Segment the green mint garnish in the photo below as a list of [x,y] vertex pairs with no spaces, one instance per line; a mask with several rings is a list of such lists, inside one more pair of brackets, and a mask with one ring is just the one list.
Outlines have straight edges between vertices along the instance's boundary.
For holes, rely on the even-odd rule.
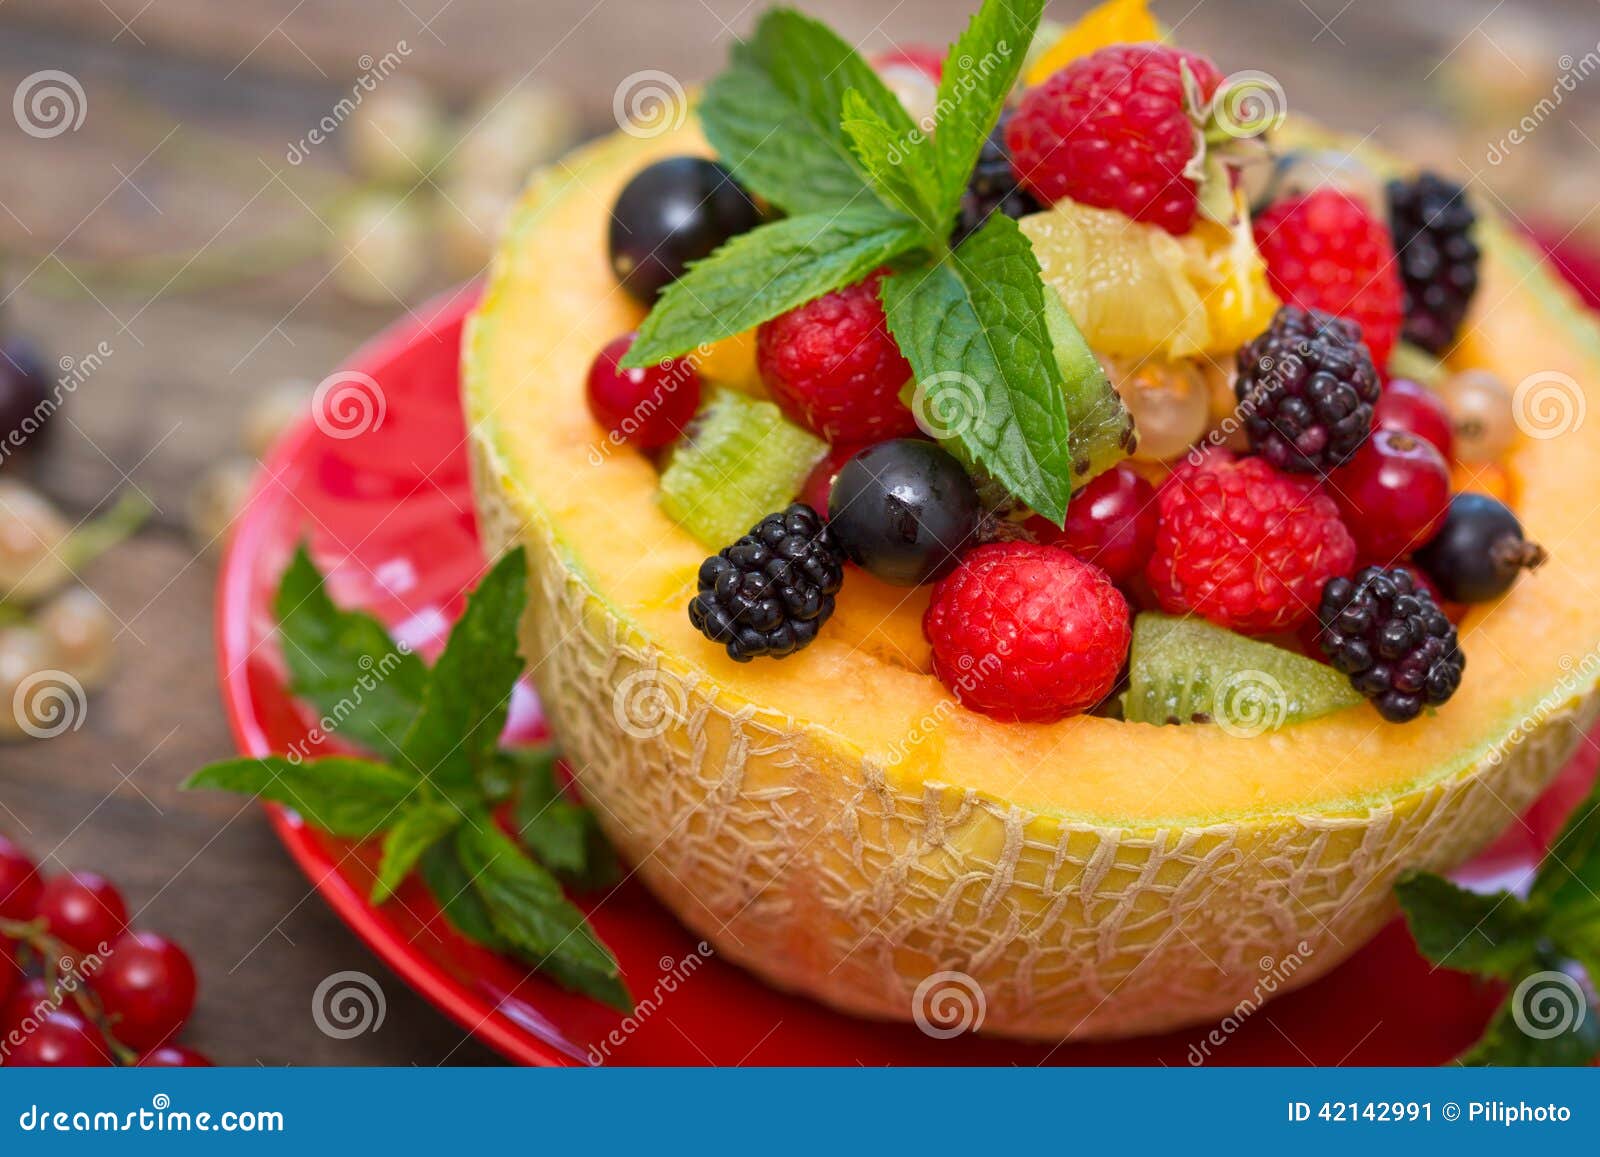
[[1062,376],[1053,351],[1044,312],[1044,288],[1032,249],[1014,221],[998,213],[950,255],[924,267],[897,273],[885,281],[882,291],[890,328],[914,370],[922,396],[916,405],[943,442],[955,442],[960,457],[982,466],[1039,514],[1058,523],[1064,518],[1071,487],[1072,465]]
[[326,592],[322,577],[303,548],[298,550],[280,581],[274,604],[282,647],[296,693],[309,701],[350,740],[389,759],[399,758],[402,741],[422,695],[428,674],[422,661],[407,648],[399,647],[380,623],[368,614],[337,611]]
[[1006,100],[1016,82],[1042,16],[1045,0],[1011,0],[984,4],[947,55],[937,95],[937,130],[931,141],[941,197],[940,204],[947,219],[954,217],[985,140],[995,127]]
[[949,215],[937,200],[938,178],[933,169],[934,158],[923,148],[909,148],[905,133],[894,128],[853,89],[844,94],[842,127],[877,194],[883,202],[916,221],[924,232],[923,241],[928,248],[936,248],[943,244],[942,228],[948,225]]
[[621,364],[627,368],[646,366],[743,331],[829,291],[858,281],[882,264],[918,246],[922,232],[915,221],[871,199],[848,209],[788,218],[734,238],[671,285],[640,327],[639,335]]
[[698,112],[708,140],[746,188],[790,213],[824,212],[870,201],[868,174],[854,153],[842,128],[844,94],[852,90],[896,135],[909,140],[915,128],[901,104],[854,48],[821,23],[794,10],[777,8],[763,15],[751,40],[734,48],[731,68],[710,84]]
[[1600,1053],[1600,1015],[1574,974],[1579,964],[1593,982],[1600,975],[1600,790],[1599,783],[1574,812],[1541,863],[1525,901],[1508,892],[1485,894],[1468,891],[1435,874],[1407,872],[1395,889],[1419,952],[1438,965],[1506,981],[1512,988],[1479,1042],[1458,1060],[1468,1065],[1586,1065]]
[[[274,604],[293,691],[319,710],[321,730],[375,751],[382,759],[305,753],[225,760],[202,769],[185,786],[232,791],[283,804],[326,832],[356,840],[382,837],[382,855],[371,898],[380,904],[415,870],[453,925],[470,939],[519,957],[563,984],[626,1011],[633,1007],[613,958],[562,892],[557,876],[580,886],[599,886],[617,879],[616,862],[589,813],[561,794],[551,748],[503,749],[499,745],[512,689],[523,668],[515,639],[526,600],[527,564],[521,547],[505,555],[480,582],[431,670],[369,615],[337,608],[326,594],[324,580],[302,547],[285,572]],[[493,809],[512,800],[517,839],[502,832]]]
[[1060,523],[1072,485],[1068,414],[1037,266],[1026,238],[1010,224],[991,223],[952,253],[950,241],[973,167],[1014,86],[1042,14],[1044,0],[987,0],[945,59],[933,124],[919,126],[856,51],[822,24],[787,9],[772,10],[761,20],[751,40],[735,47],[730,68],[710,84],[698,111],[708,139],[745,187],[793,215],[735,238],[664,291],[621,365],[638,368],[743,331],[889,264],[896,272],[882,287],[892,330],[917,377],[916,390],[936,414],[971,408],[970,420],[930,430],[950,449],[1037,512]]

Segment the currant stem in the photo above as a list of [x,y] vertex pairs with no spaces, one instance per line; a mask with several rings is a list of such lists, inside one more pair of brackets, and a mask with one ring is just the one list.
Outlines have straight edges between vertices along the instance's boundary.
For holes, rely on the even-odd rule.
[[[119,1063],[129,1067],[136,1065],[140,1055],[116,1039],[110,1029],[108,1019],[87,983],[87,978],[77,975],[75,955],[71,947],[48,933],[40,919],[26,922],[0,918],[0,938],[15,941],[23,945],[40,960],[52,1009],[60,1009],[66,998],[70,998],[87,1021],[94,1025]],[[65,987],[63,981],[70,976],[74,982],[70,988]]]

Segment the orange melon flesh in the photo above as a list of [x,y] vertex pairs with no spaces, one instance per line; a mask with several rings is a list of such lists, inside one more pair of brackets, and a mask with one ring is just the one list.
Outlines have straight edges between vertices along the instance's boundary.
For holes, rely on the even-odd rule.
[[[464,386],[485,535],[495,547],[527,542],[538,574],[524,648],[534,678],[611,835],[680,916],[697,929],[741,941],[718,946],[777,981],[873,1015],[903,1016],[920,968],[963,967],[984,979],[994,1030],[1032,1035],[1106,1035],[1168,1027],[1227,1008],[1257,955],[1282,953],[1304,933],[1326,948],[1296,982],[1326,970],[1383,921],[1392,874],[1407,863],[1447,868],[1483,844],[1538,792],[1593,709],[1594,666],[1573,664],[1600,643],[1600,537],[1593,533],[1600,420],[1550,440],[1523,439],[1508,461],[1523,522],[1552,558],[1497,603],[1472,610],[1460,630],[1468,662],[1461,691],[1435,715],[1410,725],[1387,725],[1367,705],[1251,739],[1206,726],[1158,727],[1083,716],[1045,725],[1001,723],[961,709],[931,673],[919,622],[928,596],[849,575],[834,619],[809,649],[784,661],[735,664],[691,628],[685,611],[705,549],[657,510],[655,466],[626,449],[609,452],[583,401],[583,377],[597,349],[643,316],[616,285],[605,256],[608,209],[625,180],[657,157],[708,149],[693,126],[647,141],[618,137],[585,149],[534,183],[517,214],[466,342]],[[1600,349],[1593,326],[1521,245],[1486,223],[1484,282],[1475,316],[1476,348],[1512,384],[1535,371],[1561,371],[1593,392]],[[635,671],[663,681],[673,726],[640,738],[603,715],[617,705],[605,697]],[[1214,977],[1193,953],[1166,961],[1167,988],[1133,976],[1141,961],[1173,952],[1173,939],[1212,949]],[[901,944],[881,944],[871,922],[900,930]],[[651,820],[645,798],[671,822]]]

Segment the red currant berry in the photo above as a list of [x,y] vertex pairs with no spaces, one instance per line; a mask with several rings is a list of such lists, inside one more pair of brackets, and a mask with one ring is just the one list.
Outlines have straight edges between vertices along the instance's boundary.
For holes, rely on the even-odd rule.
[[133,1049],[144,1050],[162,1043],[174,1035],[193,1011],[198,981],[192,963],[183,949],[168,939],[149,932],[129,932],[115,942],[104,966],[92,976],[91,984],[108,1019],[112,1035]]
[[[0,941],[0,1010],[4,1010],[11,997],[24,978],[21,968],[15,958],[14,945]],[[0,1025],[0,1031],[5,1026]]]
[[1395,378],[1391,380],[1384,389],[1374,409],[1373,428],[1402,430],[1430,442],[1447,461],[1452,457],[1454,437],[1451,414],[1440,397],[1427,387],[1408,379]]
[[0,1044],[12,1031],[25,1031],[31,1021],[37,1022],[44,1013],[57,1007],[59,1002],[52,994],[45,981],[37,977],[29,977],[20,981],[0,1011]]
[[4,836],[0,836],[0,918],[16,921],[25,921],[32,918],[43,885],[33,861],[16,845]]
[[1159,509],[1154,486],[1130,466],[1120,464],[1094,478],[1070,501],[1064,527],[1058,529],[1040,517],[1029,521],[1042,540],[1064,546],[1080,558],[1101,568],[1117,583],[1127,582],[1142,571],[1153,549],[1159,525]]
[[115,1064],[109,1047],[90,1023],[76,1012],[61,1009],[49,1013],[33,1031],[24,1035],[20,1043],[10,1049],[4,1060],[5,1065],[12,1067],[107,1067]]
[[860,444],[840,444],[830,448],[829,452],[816,466],[808,477],[802,488],[800,499],[825,519],[828,515],[830,493],[834,480],[843,466],[863,448]]
[[169,1044],[150,1050],[138,1059],[135,1066],[150,1068],[213,1067],[214,1062],[202,1053],[183,1045]]
[[1360,555],[1389,565],[1429,539],[1438,531],[1448,510],[1451,490],[1450,471],[1442,455],[1429,441],[1398,429],[1376,431],[1348,463],[1330,474],[1327,485],[1356,544]]
[[123,897],[110,881],[94,872],[67,872],[46,881],[37,905],[37,915],[42,918],[49,933],[73,949],[85,953],[97,952],[102,944],[109,946],[124,932],[128,921],[128,911]]
[[639,369],[619,369],[618,364],[637,336],[631,333],[616,338],[601,350],[592,364],[587,379],[587,401],[592,416],[616,440],[647,450],[662,447],[679,437],[697,412],[701,398],[701,379],[691,361],[678,359]]

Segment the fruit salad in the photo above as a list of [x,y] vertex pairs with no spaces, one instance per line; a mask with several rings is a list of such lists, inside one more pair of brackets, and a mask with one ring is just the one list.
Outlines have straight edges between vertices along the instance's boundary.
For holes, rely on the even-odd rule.
[[934,673],[964,709],[1004,721],[1046,722],[1091,712],[1149,725],[1217,726],[1217,690],[1242,673],[1270,672],[1292,723],[1369,704],[1389,724],[1411,723],[1451,698],[1469,672],[1456,624],[1472,604],[1493,602],[1546,557],[1517,521],[1514,485],[1484,486],[1516,440],[1508,386],[1472,365],[1467,321],[1478,282],[1477,216],[1462,186],[1431,172],[1390,177],[1276,138],[1283,118],[1257,72],[1226,74],[1206,56],[1170,43],[1142,3],[1115,0],[1069,28],[1035,33],[1038,14],[987,4],[949,54],[909,48],[870,61],[851,54],[835,75],[799,87],[846,151],[816,132],[773,142],[748,132],[750,104],[790,99],[768,79],[786,39],[832,35],[796,13],[776,13],[705,92],[697,113],[717,156],[666,156],[633,175],[611,209],[609,255],[619,289],[650,309],[641,326],[595,351],[586,400],[610,447],[646,455],[659,469],[658,505],[708,551],[685,613],[710,646],[741,662],[786,662],[828,630],[840,590],[856,581],[929,588],[922,623]]

